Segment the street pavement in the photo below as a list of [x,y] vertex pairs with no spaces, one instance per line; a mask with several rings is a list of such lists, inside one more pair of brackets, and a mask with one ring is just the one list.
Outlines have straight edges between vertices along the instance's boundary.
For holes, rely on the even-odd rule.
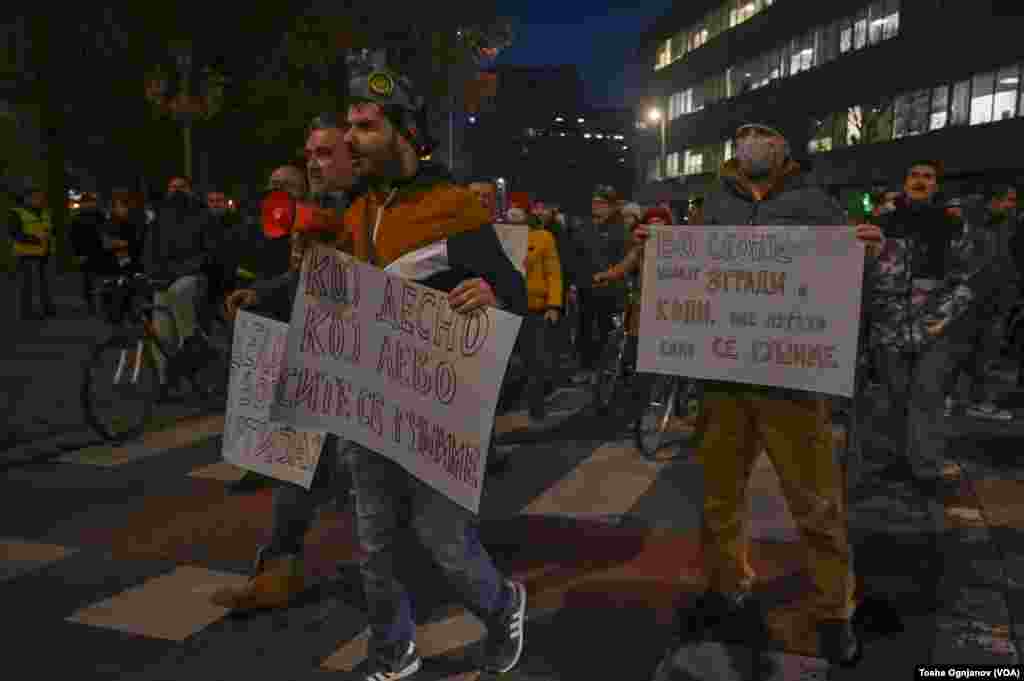
[[[934,500],[887,472],[884,444],[868,430],[860,482],[850,493],[850,526],[862,594],[890,599],[902,614],[903,632],[868,633],[864,661],[854,670],[832,670],[816,656],[801,545],[770,462],[762,456],[751,481],[749,529],[765,628],[760,640],[690,642],[677,635],[673,622],[678,607],[688,607],[702,588],[699,542],[701,472],[691,451],[671,461],[645,461],[629,438],[628,413],[599,418],[586,411],[588,391],[564,386],[551,398],[549,420],[539,428],[516,409],[498,415],[499,452],[507,466],[487,479],[481,511],[481,537],[504,572],[526,583],[529,594],[526,652],[518,668],[503,677],[512,681],[732,679],[906,679],[917,664],[1019,663],[1024,603],[1024,418],[1007,425],[948,419],[953,451],[965,474],[959,491]],[[220,459],[220,415],[183,415],[171,425],[127,446],[95,445],[6,469],[0,481],[0,598],[7,616],[5,666],[33,675],[134,681],[341,678],[365,656],[366,624],[351,511],[344,502],[324,508],[308,536],[305,567],[311,588],[301,601],[286,611],[237,618],[207,602],[218,586],[244,582],[257,546],[270,532],[270,491],[232,497],[224,487],[241,472]],[[417,679],[468,681],[484,677],[472,665],[484,630],[460,607],[413,545],[401,562],[417,595],[418,643],[427,660]],[[90,336],[83,319],[58,329],[59,319],[21,337],[3,371],[67,361],[73,343]],[[54,402],[78,389],[55,368],[48,386],[35,388],[38,373],[24,377],[25,393],[10,404],[20,419],[32,409],[52,419]],[[1024,407],[1005,376],[1000,387],[1005,403]]]

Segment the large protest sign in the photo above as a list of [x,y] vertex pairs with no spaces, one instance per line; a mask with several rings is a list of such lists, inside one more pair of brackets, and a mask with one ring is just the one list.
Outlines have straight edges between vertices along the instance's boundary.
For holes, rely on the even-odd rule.
[[528,253],[529,225],[495,224],[494,227],[500,242],[509,258],[518,270],[525,276],[525,263]]
[[645,248],[638,370],[749,384],[792,388],[848,397],[853,394],[860,320],[864,249],[849,226],[825,227],[771,227],[674,226],[657,228]]
[[322,431],[297,431],[289,426],[274,423],[270,416],[273,397],[282,374],[288,325],[240,310],[235,322],[229,386],[222,451],[225,460],[242,468],[309,488],[322,451],[326,433]]
[[[448,305],[447,295],[358,261],[338,251],[319,246],[306,254],[287,341],[287,368],[272,410],[273,417],[299,428],[322,428],[388,457],[459,504],[477,513],[498,395],[522,319],[491,307],[466,315],[455,314]],[[443,243],[425,249],[418,266],[430,267],[432,259],[443,260]]]

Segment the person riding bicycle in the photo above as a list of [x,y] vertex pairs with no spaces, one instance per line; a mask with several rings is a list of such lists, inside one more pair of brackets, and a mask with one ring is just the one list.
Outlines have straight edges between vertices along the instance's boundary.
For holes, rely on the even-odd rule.
[[[173,282],[166,290],[155,292],[154,304],[169,307],[174,317],[157,313],[153,320],[156,333],[173,347],[184,347],[189,338],[193,337],[198,327],[199,316],[197,307],[204,298],[205,281],[201,271],[208,261],[208,249],[203,229],[204,222],[201,207],[192,198],[190,181],[186,177],[176,176],[169,181],[167,198],[154,223],[150,225],[144,238],[142,254],[142,269],[152,279]],[[172,377],[167,375],[166,359],[156,352],[163,397],[177,386],[170,385]]]
[[605,286],[614,281],[631,280],[631,291],[626,303],[624,324],[627,330],[627,334],[635,340],[639,333],[640,292],[644,245],[650,233],[648,226],[655,225],[668,225],[671,221],[671,215],[666,208],[656,207],[647,210],[631,231],[633,243],[625,258],[619,263],[604,271],[596,273],[593,278],[595,287]]

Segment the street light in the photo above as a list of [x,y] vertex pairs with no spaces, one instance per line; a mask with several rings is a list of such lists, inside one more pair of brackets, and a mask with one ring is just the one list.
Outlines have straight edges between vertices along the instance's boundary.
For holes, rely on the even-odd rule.
[[665,118],[662,114],[661,110],[657,108],[651,108],[648,113],[649,120],[653,122],[660,122],[660,158],[659,163],[660,175],[663,180],[667,176],[666,157],[666,123]]

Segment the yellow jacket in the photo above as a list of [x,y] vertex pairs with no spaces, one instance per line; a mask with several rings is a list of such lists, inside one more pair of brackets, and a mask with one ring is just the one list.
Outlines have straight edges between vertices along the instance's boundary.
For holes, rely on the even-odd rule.
[[43,243],[38,245],[30,243],[14,242],[14,254],[19,257],[34,256],[40,257],[49,255],[52,229],[49,212],[44,210],[40,216],[21,207],[17,207],[13,209],[20,219],[22,224],[22,230],[25,235],[38,238]]
[[528,306],[529,312],[541,312],[552,308],[561,309],[562,303],[563,287],[561,269],[554,237],[549,230],[538,228],[531,228],[528,237],[528,253],[526,259]]

